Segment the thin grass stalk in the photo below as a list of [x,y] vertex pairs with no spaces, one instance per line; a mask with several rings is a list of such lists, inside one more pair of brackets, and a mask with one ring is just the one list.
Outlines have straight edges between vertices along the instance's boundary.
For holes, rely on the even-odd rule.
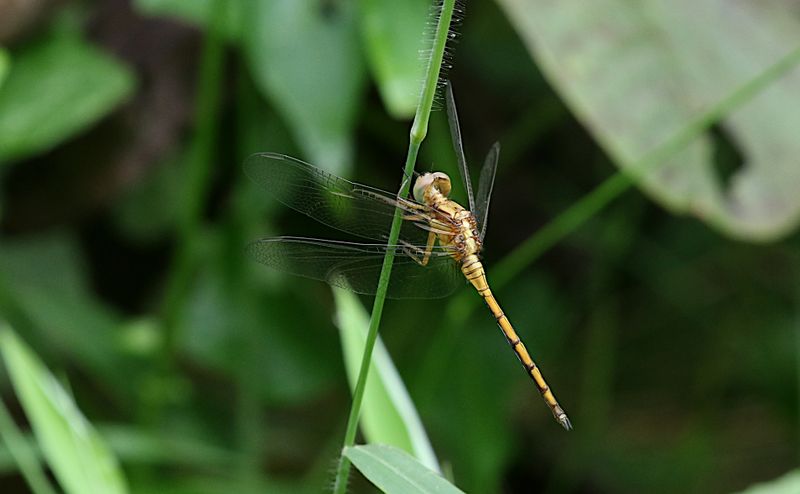
[[[635,183],[639,177],[683,149],[723,117],[753,98],[800,63],[800,47],[797,47],[761,73],[740,86],[687,124],[665,141],[634,163],[615,173],[535,233],[496,264],[489,274],[495,288],[500,289],[545,253],[596,215]],[[468,292],[451,298],[446,308],[446,320],[439,332],[435,334],[421,365],[417,383],[423,403],[430,397],[446,365],[446,348],[449,342],[456,341],[458,332],[471,313],[478,305],[478,299]]]
[[638,181],[640,177],[682,150],[726,115],[750,100],[797,65],[800,61],[800,47],[797,47],[765,70],[739,87],[695,118],[668,139],[638,160],[627,165],[585,196],[532,236],[498,263],[492,273],[495,286],[500,287],[506,284],[525,268],[568,235],[580,227]]
[[[227,3],[223,0],[213,0],[209,7],[207,29],[203,50],[196,99],[196,126],[189,159],[185,171],[186,176],[179,216],[176,251],[166,280],[164,293],[160,308],[163,341],[154,373],[163,380],[174,371],[174,359],[177,348],[177,329],[180,312],[185,303],[191,279],[197,267],[203,209],[208,195],[212,158],[216,146],[218,121],[219,93],[224,55],[223,25]],[[143,401],[137,411],[140,422],[153,425],[158,421],[168,401],[168,396],[162,392],[154,394],[148,399]],[[145,483],[153,479],[155,474],[151,467],[144,466],[133,466],[131,473],[136,480]]]
[[[411,184],[410,178],[413,172],[420,147],[427,134],[430,114],[437,87],[441,67],[456,0],[443,0],[433,41],[433,46],[426,73],[423,89],[411,129],[409,144],[402,183],[397,197],[407,197]],[[358,377],[353,393],[353,397],[337,471],[333,493],[342,494],[346,492],[351,462],[342,454],[346,448],[354,446],[365,387],[374,347],[378,334],[379,326],[395,254],[393,249],[389,249],[385,256],[379,280]],[[397,207],[394,214],[388,241],[388,245],[396,245],[398,241],[403,212]]]
[[207,31],[202,56],[196,102],[196,128],[189,161],[187,165],[182,207],[178,225],[179,245],[167,283],[162,309],[164,328],[164,345],[167,359],[171,358],[175,344],[175,325],[195,267],[203,213],[210,185],[212,158],[216,148],[221,79],[223,74],[224,50],[223,27],[227,3],[223,0],[213,0],[208,11]]

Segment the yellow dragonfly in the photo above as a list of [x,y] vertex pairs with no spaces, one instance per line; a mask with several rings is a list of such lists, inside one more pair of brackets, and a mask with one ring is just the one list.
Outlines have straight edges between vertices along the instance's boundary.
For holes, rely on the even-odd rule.
[[[452,91],[448,87],[446,100],[453,142],[469,203],[469,210],[448,198],[452,183],[446,174],[439,172],[419,174],[413,186],[413,200],[382,190],[346,180],[291,157],[274,153],[261,153],[249,157],[245,163],[245,173],[283,204],[328,226],[370,241],[360,243],[286,236],[261,239],[248,245],[248,253],[259,262],[281,271],[318,280],[362,294],[374,295],[385,254],[390,248],[396,254],[387,294],[388,298],[436,298],[445,296],[464,284],[464,278],[478,291],[496,320],[506,339],[542,395],[557,421],[568,431],[572,428],[571,423],[490,289],[480,255],[487,224],[488,210],[499,153],[499,144],[492,146],[483,165],[476,200],[466,164]],[[387,245],[388,234],[396,207],[404,212],[400,238],[396,245]]]

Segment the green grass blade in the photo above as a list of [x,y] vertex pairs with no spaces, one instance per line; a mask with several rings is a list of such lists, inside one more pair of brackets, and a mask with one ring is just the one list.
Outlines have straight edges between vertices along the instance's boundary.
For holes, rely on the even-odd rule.
[[739,494],[794,494],[800,491],[800,470],[794,470],[776,479],[767,482],[754,485],[740,492]]
[[128,492],[125,480],[116,459],[89,422],[85,419],[69,395],[29,348],[7,326],[0,328],[0,349],[16,393],[30,423],[44,456],[63,489],[69,494],[123,494]]
[[[411,398],[382,342],[378,339],[365,390],[360,426],[368,442],[387,444],[400,448],[416,457],[423,465],[432,470],[439,472],[438,461]],[[345,358],[345,364],[351,388],[354,388],[357,378],[360,358],[363,353],[369,322],[369,317],[357,297],[349,291],[334,288],[334,292],[337,308],[337,325],[339,326]]]

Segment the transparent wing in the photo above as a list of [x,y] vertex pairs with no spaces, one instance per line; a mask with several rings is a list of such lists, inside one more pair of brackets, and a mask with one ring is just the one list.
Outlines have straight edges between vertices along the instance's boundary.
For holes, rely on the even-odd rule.
[[401,240],[411,244],[425,244],[428,234],[424,229],[427,223],[425,213],[429,208],[407,199],[398,199],[395,194],[350,181],[328,173],[298,159],[275,153],[261,153],[250,156],[245,162],[244,168],[247,175],[285,205],[333,228],[367,239],[383,241],[387,240],[396,204],[408,213],[417,215],[420,221],[404,221],[401,230]]
[[[372,295],[376,290],[387,245],[355,243],[293,237],[264,238],[247,245],[247,252],[256,260],[275,269],[291,274],[324,281],[331,285],[348,289],[356,293]],[[388,298],[441,298],[467,283],[456,262],[450,257],[448,248],[435,247],[426,266],[422,266],[408,255],[410,246],[401,245],[396,247],[397,256],[394,262],[387,294]]]
[[500,150],[500,145],[496,142],[489,151],[485,159],[483,167],[480,173],[476,207],[473,211],[480,229],[480,238],[483,239],[487,229],[489,205],[493,188]]
[[469,209],[474,212],[475,210],[475,200],[473,194],[472,185],[463,149],[463,145],[454,96],[452,89],[452,85],[448,82],[446,92],[446,102],[448,119],[454,150],[457,158],[459,171],[468,196]]

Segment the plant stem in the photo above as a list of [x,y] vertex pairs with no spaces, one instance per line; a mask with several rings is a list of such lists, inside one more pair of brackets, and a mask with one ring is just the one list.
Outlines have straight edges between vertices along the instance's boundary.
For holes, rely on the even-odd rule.
[[[175,253],[165,284],[165,288],[160,310],[163,340],[152,378],[159,383],[159,392],[150,395],[142,401],[138,411],[140,422],[155,425],[159,420],[170,399],[166,385],[174,371],[174,360],[177,349],[177,332],[179,319],[193,275],[197,265],[204,206],[209,188],[212,157],[216,147],[219,99],[219,92],[224,54],[222,30],[227,4],[224,0],[213,0],[209,7],[207,28],[201,63],[196,100],[196,126],[188,160],[184,170],[186,177],[181,195],[182,201],[178,219],[178,228]],[[152,470],[144,466],[134,468],[133,473],[141,483],[154,476]]]
[[[407,197],[411,185],[410,181],[420,147],[427,134],[431,109],[437,86],[438,79],[453,13],[455,0],[443,0],[435,34],[422,92],[410,133],[410,138],[403,178],[398,197]],[[358,377],[355,387],[342,450],[355,444],[355,440],[364,392],[374,346],[378,335],[378,331],[394,258],[394,250],[389,248],[385,256],[379,280]],[[350,462],[341,452],[334,487],[334,494],[345,494],[350,468]],[[403,212],[397,207],[394,214],[388,241],[388,246],[396,245],[399,235]]]
[[174,263],[168,279],[162,309],[165,342],[164,347],[168,361],[174,351],[175,341],[175,329],[179,312],[195,266],[204,206],[210,183],[212,157],[216,147],[220,91],[219,92],[224,58],[223,27],[227,3],[223,0],[214,0],[210,5],[206,36],[203,51],[196,101],[196,128],[190,156],[187,164],[183,206],[179,219],[179,243]]

